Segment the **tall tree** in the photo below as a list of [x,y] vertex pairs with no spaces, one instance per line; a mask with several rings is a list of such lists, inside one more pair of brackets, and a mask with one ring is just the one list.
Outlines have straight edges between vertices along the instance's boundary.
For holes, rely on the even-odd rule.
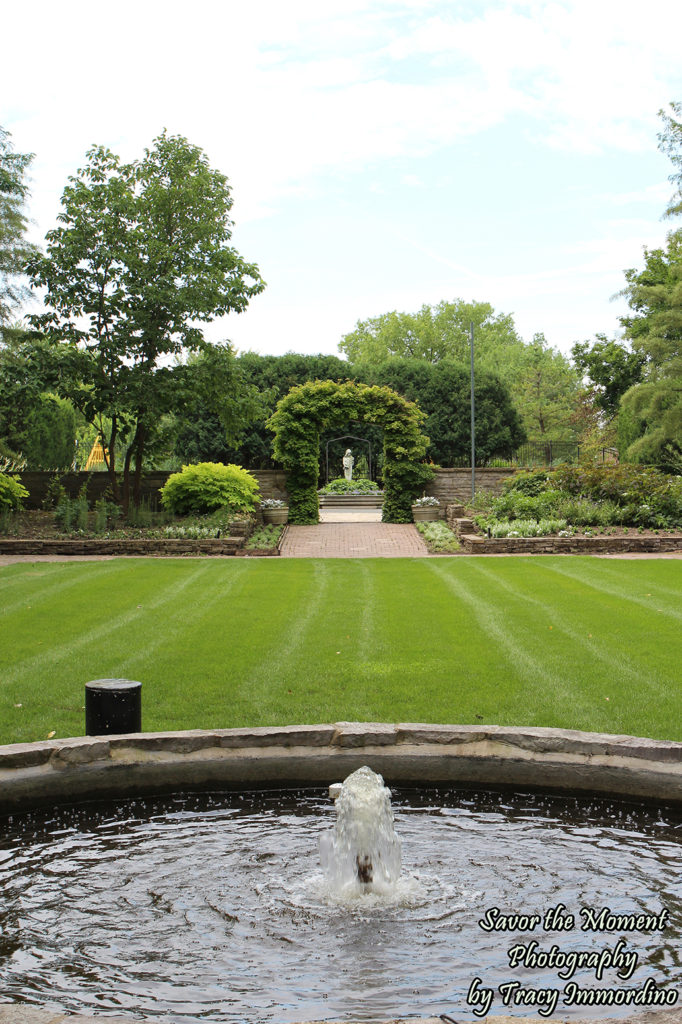
[[533,441],[571,441],[575,439],[575,417],[578,406],[579,380],[576,371],[562,353],[549,346],[543,334],[539,333],[534,335],[532,343],[524,347],[523,357],[514,370],[512,391],[528,434]]
[[682,119],[682,103],[673,101],[670,105],[671,114],[664,110],[659,110],[659,116],[663,123],[663,129],[658,135],[659,149],[669,157],[675,169],[669,179],[675,186],[675,191],[665,212],[665,216],[670,217],[682,214]]
[[[656,464],[679,473],[682,469],[682,228],[668,234],[665,248],[644,250],[644,266],[642,270],[630,269],[625,272],[627,284],[622,294],[627,297],[632,313],[622,318],[621,322],[634,350],[643,361],[641,381],[633,385],[623,396],[619,424],[622,456],[633,461]],[[677,187],[664,215],[672,218],[682,213],[682,103],[670,103],[670,112],[658,111],[664,125],[658,137],[660,150],[669,156],[674,167],[670,180]]]
[[278,400],[285,396],[293,386],[316,380],[342,381],[353,375],[348,363],[333,355],[307,355],[288,353],[281,356],[263,355],[253,352],[244,352],[238,356],[236,362],[240,382],[239,389],[244,393],[257,392],[261,410],[244,430],[237,443],[227,435],[218,415],[210,410],[208,402],[198,396],[188,415],[183,416],[175,451],[181,458],[194,461],[216,461],[235,462],[251,468],[270,468],[274,466],[272,451],[273,434],[266,426],[266,420],[274,413]]
[[[357,379],[370,384],[387,386],[409,400],[415,402],[426,415],[424,431],[430,439],[427,454],[434,462],[443,466],[453,466],[470,457],[470,377],[468,368],[461,363],[450,359],[441,360],[435,365],[424,360],[394,358],[382,363],[357,367]],[[510,455],[526,438],[520,417],[512,404],[508,389],[497,376],[481,370],[476,379],[475,396],[477,438],[477,460],[484,464],[488,459]]]
[[27,220],[24,209],[28,191],[26,176],[33,154],[14,153],[10,139],[10,133],[0,127],[0,341],[4,329],[9,325],[16,308],[27,293],[27,289],[21,286],[20,279],[25,271],[26,262],[35,249],[25,239]]
[[[246,263],[230,244],[232,224],[229,214],[233,201],[226,176],[211,168],[203,152],[184,138],[162,133],[141,159],[124,165],[108,148],[96,147],[88,152],[88,164],[73,177],[63,193],[59,227],[47,234],[47,252],[30,260],[32,285],[44,288],[47,312],[30,318],[54,349],[61,391],[103,433],[112,490],[127,508],[134,459],[136,496],[145,453],[163,414],[171,411],[186,387],[187,371],[182,364],[168,365],[171,359],[206,347],[200,325],[225,314],[245,310],[250,299],[265,288],[256,265]],[[121,441],[125,446],[122,493],[117,482],[116,450]]]
[[597,334],[594,342],[575,343],[571,351],[574,363],[586,382],[594,403],[609,421],[617,415],[622,397],[632,386],[641,380],[646,360],[645,354],[632,350],[629,345],[619,339],[609,339],[603,334]]
[[353,364],[378,363],[394,357],[425,359],[433,364],[446,357],[462,362],[468,359],[470,322],[474,323],[479,361],[492,363],[484,368],[493,370],[500,351],[515,345],[522,345],[522,340],[517,333],[511,316],[496,313],[490,304],[477,302],[467,303],[460,299],[449,302],[444,301],[434,306],[423,305],[417,313],[390,312],[364,321],[358,321],[354,330],[343,337],[338,347]]
[[486,372],[499,377],[508,389],[522,419],[526,435],[532,440],[572,440],[575,432],[572,420],[577,404],[578,376],[566,356],[549,346],[542,335],[536,335],[531,344],[526,344],[516,330],[512,316],[505,314],[497,314],[489,303],[467,303],[459,299],[450,302],[442,302],[433,307],[423,306],[416,315],[392,312],[357,324],[355,330],[343,338],[338,346],[358,369],[365,365],[375,365],[391,357],[418,358],[434,364],[446,358],[469,364],[470,324],[474,323],[476,372]]
[[653,463],[679,472],[682,467],[682,230],[669,234],[665,249],[644,250],[644,270],[626,270],[627,287],[624,291],[633,313],[620,319],[634,348],[644,361],[642,380],[624,395],[622,402],[626,432],[622,435],[627,448],[623,455],[632,461]]

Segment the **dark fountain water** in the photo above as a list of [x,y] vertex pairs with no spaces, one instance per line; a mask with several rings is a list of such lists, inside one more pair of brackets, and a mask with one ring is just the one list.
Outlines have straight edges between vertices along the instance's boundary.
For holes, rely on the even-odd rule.
[[[335,807],[325,791],[193,795],[75,806],[3,819],[0,824],[0,999],[83,1012],[161,1017],[170,1022],[338,1020],[446,1013],[472,1020],[483,1008],[485,989],[493,990],[489,1012],[536,1016],[550,1010],[551,997],[536,994],[557,991],[556,1014],[575,1017],[631,1015],[652,1005],[565,1003],[566,989],[656,990],[672,1000],[682,982],[682,820],[680,812],[606,800],[449,789],[396,792],[391,806],[387,789],[362,771],[348,779]],[[641,914],[652,927],[629,927]],[[527,915],[528,921],[508,921],[510,914]]]

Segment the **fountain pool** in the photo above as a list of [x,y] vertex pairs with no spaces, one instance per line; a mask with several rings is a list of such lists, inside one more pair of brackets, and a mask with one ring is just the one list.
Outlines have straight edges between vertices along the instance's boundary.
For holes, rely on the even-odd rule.
[[[648,807],[605,798],[532,795],[448,785],[421,791],[392,788],[395,829],[402,843],[402,871],[381,893],[371,887],[339,888],[321,869],[318,844],[334,827],[337,814],[326,789],[202,794],[120,800],[14,814],[1,820],[0,843],[0,999],[80,1012],[156,1017],[172,1022],[371,1020],[392,1016],[452,1014],[457,1019],[475,1020],[473,998],[486,986],[496,992],[490,1012],[537,1016],[538,1005],[504,1005],[498,986],[517,980],[527,991],[582,987],[643,988],[648,978],[663,992],[682,990],[682,809]],[[629,979],[608,967],[600,981],[588,965],[562,980],[557,966],[510,965],[507,950],[536,940],[540,954],[555,945],[564,956],[619,948],[637,958]],[[480,926],[500,918],[486,912],[542,914],[559,905],[576,917],[576,927],[559,931],[501,931]],[[625,915],[666,915],[663,929],[581,931],[581,909]],[[566,1006],[558,1003],[559,1017],[629,1016],[652,1006]]]

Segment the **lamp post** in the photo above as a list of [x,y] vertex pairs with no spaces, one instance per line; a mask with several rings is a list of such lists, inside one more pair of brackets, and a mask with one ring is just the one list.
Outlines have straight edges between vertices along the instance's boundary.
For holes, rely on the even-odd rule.
[[475,494],[475,407],[474,384],[474,326],[473,321],[470,324],[470,383],[471,425],[471,496],[473,501]]

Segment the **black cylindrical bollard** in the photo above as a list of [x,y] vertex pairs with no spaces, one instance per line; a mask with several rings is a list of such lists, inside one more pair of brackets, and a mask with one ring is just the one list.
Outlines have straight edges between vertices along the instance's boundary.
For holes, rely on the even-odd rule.
[[141,732],[141,682],[124,679],[109,679],[105,678],[85,683],[85,731],[88,736],[97,735],[120,734]]

